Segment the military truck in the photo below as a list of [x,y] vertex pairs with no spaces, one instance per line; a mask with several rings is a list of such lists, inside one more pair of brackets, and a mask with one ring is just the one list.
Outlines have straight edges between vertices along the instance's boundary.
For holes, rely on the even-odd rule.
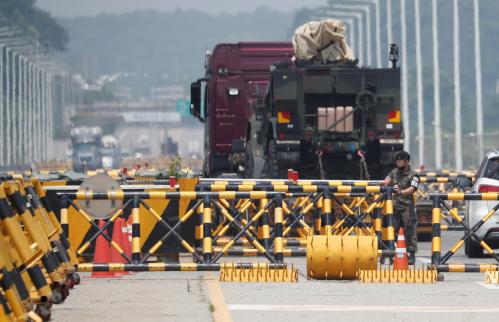
[[[251,154],[259,148],[266,158],[262,176],[272,178],[284,178],[288,168],[297,169],[303,178],[382,179],[395,164],[394,155],[403,148],[403,136],[400,118],[400,68],[359,68],[356,61],[348,61],[341,64],[326,64],[311,62],[300,64],[277,64],[271,74],[271,79],[266,102],[266,108],[258,112],[264,119],[261,126],[257,131],[256,139],[249,137],[246,144],[252,147]],[[250,177],[259,176],[255,168],[246,170]],[[245,167],[252,167],[252,162],[246,163]],[[250,154],[246,159],[255,159]]]
[[[262,122],[247,127],[254,130],[254,134],[246,136],[244,165],[246,177],[282,178],[287,176],[287,170],[291,168],[298,171],[301,178],[371,179],[383,179],[389,170],[395,166],[394,154],[403,149],[403,130],[400,118],[400,69],[396,66],[398,58],[398,49],[395,44],[390,47],[391,68],[373,68],[360,66],[345,40],[345,25],[341,20],[328,19],[321,21],[312,21],[297,28],[293,37],[294,61],[273,64],[264,107],[255,111],[256,118]],[[264,168],[257,168],[259,155],[264,155]]]

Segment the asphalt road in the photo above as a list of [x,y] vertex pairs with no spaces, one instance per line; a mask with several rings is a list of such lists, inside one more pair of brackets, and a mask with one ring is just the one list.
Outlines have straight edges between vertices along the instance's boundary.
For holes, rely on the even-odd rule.
[[[496,320],[499,313],[499,285],[485,285],[483,273],[445,273],[445,281],[434,284],[363,284],[356,281],[324,281],[306,280],[305,273],[305,258],[287,259],[300,269],[299,283],[221,283],[217,281],[218,273],[181,272],[140,273],[113,279],[94,279],[83,276],[81,285],[77,286],[63,305],[54,305],[53,312],[53,321],[183,321],[273,321],[366,321],[489,321]],[[419,243],[418,265],[425,265],[429,260],[431,243]],[[445,232],[442,242],[443,251],[448,249],[458,240],[459,232]],[[453,263],[472,262],[460,251],[448,262]],[[239,262],[253,260],[248,258],[228,259]],[[491,263],[492,259],[482,258],[479,263]]]

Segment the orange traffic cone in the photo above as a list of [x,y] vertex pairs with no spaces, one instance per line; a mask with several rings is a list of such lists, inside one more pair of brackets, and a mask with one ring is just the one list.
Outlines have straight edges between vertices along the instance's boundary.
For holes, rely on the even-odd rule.
[[[97,238],[95,246],[93,261],[94,264],[98,263],[99,264],[108,264],[110,261],[110,245],[101,234]],[[91,275],[92,278],[110,278],[115,277],[115,274],[112,272],[92,272]],[[101,229],[105,224],[103,220],[99,220],[99,229]]]
[[394,262],[393,266],[393,270],[408,270],[408,258],[407,253],[404,233],[404,229],[402,227],[399,229],[399,233],[398,235]]
[[[114,223],[113,233],[112,236],[112,240],[124,250],[123,232],[122,232],[125,225],[124,223],[124,219],[120,218],[117,218]],[[113,247],[111,247],[111,253],[110,257],[112,263],[126,263],[126,261],[117,250]],[[119,276],[124,275],[128,275],[128,272],[124,271],[125,272],[115,272],[115,274]]]

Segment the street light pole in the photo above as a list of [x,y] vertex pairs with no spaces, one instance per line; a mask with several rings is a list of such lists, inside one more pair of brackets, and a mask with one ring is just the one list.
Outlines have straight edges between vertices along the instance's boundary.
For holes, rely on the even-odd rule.
[[440,85],[440,77],[439,54],[438,31],[438,15],[437,0],[432,0],[432,31],[433,53],[433,66],[434,108],[434,123],[433,121],[435,142],[434,141],[435,149],[435,165],[437,169],[442,168],[442,142],[441,119]]
[[407,61],[407,43],[406,36],[407,38],[406,23],[406,4],[405,0],[400,0],[400,12],[401,34],[401,70],[402,82],[401,86],[402,94],[402,103],[401,109],[403,119],[404,135],[404,149],[410,152],[410,138],[411,140],[410,130],[408,102],[408,83],[407,70],[408,66]]
[[372,52],[371,47],[372,49],[371,28],[371,24],[370,9],[369,5],[365,5],[353,4],[346,5],[338,4],[334,4],[334,7],[345,10],[352,10],[352,11],[356,10],[361,11],[366,20],[366,27],[367,57],[366,61],[368,66],[372,66]]
[[[381,24],[380,9],[380,5],[379,0],[353,0],[360,3],[362,2],[370,5],[374,5],[375,17],[375,21],[376,27],[375,32],[376,44],[375,42],[376,54],[376,67],[378,68],[382,68],[381,41]],[[370,6],[369,8],[369,15],[371,14],[370,10]],[[388,45],[384,47],[388,48]]]
[[358,42],[358,48],[357,46],[359,63],[360,64],[364,63],[364,39],[363,32],[364,32],[362,15],[361,13],[349,10],[342,10],[340,9],[336,10],[336,5],[331,5],[330,8],[332,12],[326,11],[326,15],[332,16],[343,17],[352,17],[352,19],[356,19],[358,23],[356,27],[358,37],[356,38]]
[[422,72],[422,64],[421,41],[420,0],[415,0],[415,31],[416,67],[417,89],[417,108],[418,140],[418,154],[420,166],[425,164],[424,146],[425,140],[424,117],[424,108]]
[[455,156],[455,164],[456,170],[461,170],[463,166],[462,161],[462,140],[461,117],[461,103],[460,80],[460,58],[459,21],[459,5],[458,0],[453,0],[453,45],[454,67],[454,82],[455,124],[454,128],[455,130],[455,150],[454,148]]
[[476,122],[478,145],[478,155],[479,161],[482,156],[484,152],[483,134],[483,116],[482,93],[482,84],[481,61],[480,32],[479,9],[479,0],[473,0],[474,18],[474,36],[475,58],[475,69],[476,91]]

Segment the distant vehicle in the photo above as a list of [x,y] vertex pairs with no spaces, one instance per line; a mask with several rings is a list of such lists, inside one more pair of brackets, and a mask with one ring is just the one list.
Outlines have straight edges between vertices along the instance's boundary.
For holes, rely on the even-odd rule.
[[223,173],[235,173],[236,169],[230,159],[233,154],[232,143],[237,140],[245,140],[251,132],[250,126],[250,118],[254,117],[255,105],[263,104],[270,77],[270,65],[284,61],[290,62],[293,55],[293,50],[290,42],[240,42],[231,44],[217,44],[212,53],[207,55],[205,64],[206,72],[204,77],[191,84],[191,113],[205,124],[205,141],[204,148],[205,152],[203,170],[205,176],[216,177]]
[[[471,193],[485,193],[490,192],[495,193],[499,193],[499,151],[495,151],[487,153],[482,162],[476,176],[475,182],[471,189]],[[497,201],[468,201],[465,213],[465,220],[469,227],[473,227],[491,210],[497,205]],[[476,235],[483,240],[493,248],[499,248],[499,213],[497,210],[494,215],[488,220],[477,230]],[[483,248],[474,239],[470,238],[465,243],[465,252],[470,258],[474,258],[483,256]],[[471,180],[469,180],[461,186],[471,185]]]
[[178,153],[178,143],[173,141],[171,138],[172,137],[167,136],[163,141],[161,144],[161,154],[164,155],[177,155]]
[[102,160],[102,167],[108,169],[116,169],[121,166],[122,158],[121,151],[117,141],[115,137],[108,135],[102,137],[102,146],[101,150]]
[[102,167],[102,153],[101,155],[102,144],[101,140],[102,136],[102,130],[98,127],[76,127],[71,130],[72,155],[73,169],[77,172],[83,172],[89,170],[94,170]]

